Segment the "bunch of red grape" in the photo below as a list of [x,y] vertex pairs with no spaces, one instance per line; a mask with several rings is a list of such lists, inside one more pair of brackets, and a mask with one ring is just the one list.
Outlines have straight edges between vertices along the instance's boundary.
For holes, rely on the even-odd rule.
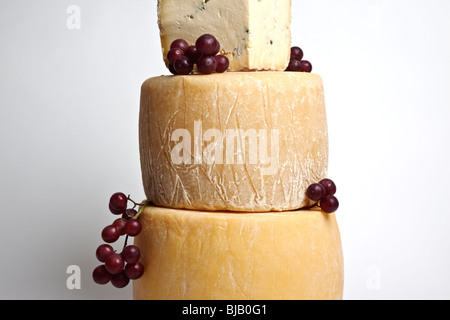
[[339,201],[335,196],[337,189],[335,184],[332,180],[328,179],[324,179],[318,183],[313,184],[307,188],[307,195],[311,200],[319,202],[317,204],[324,212],[329,214],[333,213],[337,211],[339,207]]
[[289,64],[286,70],[284,71],[300,72],[304,72],[311,73],[312,71],[312,64],[307,60],[303,60],[304,53],[303,52],[301,48],[295,46],[291,48],[291,55]]
[[210,74],[214,72],[221,73],[227,71],[229,64],[229,59],[223,55],[217,55],[219,52],[221,47],[219,42],[213,35],[205,34],[198,38],[195,45],[189,45],[184,39],[178,39],[172,42],[167,58],[169,62],[169,69],[173,75],[188,75],[194,70],[194,66],[196,63],[198,72],[202,74]]
[[[109,209],[114,215],[121,215],[122,217],[117,219],[110,225],[104,228],[101,234],[102,238],[106,243],[99,246],[96,251],[96,258],[103,263],[93,270],[93,279],[96,284],[104,285],[110,282],[115,288],[123,288],[127,286],[131,280],[136,280],[143,276],[144,271],[144,267],[140,261],[141,254],[139,248],[133,245],[127,245],[128,237],[134,237],[139,235],[142,229],[142,226],[138,219],[140,214],[145,206],[145,203],[138,204],[133,201],[123,193],[116,193],[110,198]],[[110,244],[114,243],[122,236],[126,236],[125,244],[121,253],[117,253]],[[128,208],[128,201],[133,202],[134,208]],[[140,212],[135,211],[135,206],[142,206]]]

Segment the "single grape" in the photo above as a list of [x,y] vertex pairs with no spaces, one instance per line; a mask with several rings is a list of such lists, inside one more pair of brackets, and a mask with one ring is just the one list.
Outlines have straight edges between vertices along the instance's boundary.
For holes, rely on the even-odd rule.
[[101,262],[105,262],[106,260],[106,258],[115,253],[113,248],[110,245],[104,244],[100,246],[99,246],[96,251],[96,255],[97,259]]
[[301,63],[301,72],[305,72],[310,73],[312,72],[312,66],[310,62],[306,60],[302,60]]
[[309,186],[307,190],[307,194],[308,198],[314,201],[318,201],[322,199],[325,194],[325,188],[320,184],[317,183],[310,186]]
[[216,69],[217,67],[217,63],[215,58],[210,56],[205,56],[201,58],[200,58],[197,64],[197,68],[200,73],[205,74],[209,74],[213,73]]
[[125,226],[125,231],[128,236],[134,237],[140,234],[142,227],[141,223],[137,220],[135,219],[134,219],[127,221],[127,222]]
[[129,220],[131,218],[135,217],[137,214],[138,213],[137,210],[133,209],[129,209],[127,210],[126,210],[122,217],[124,219]]
[[107,271],[113,275],[120,273],[123,270],[124,266],[124,261],[121,255],[119,254],[114,253],[107,258],[105,262],[105,267]]
[[124,270],[125,275],[130,279],[135,280],[136,280],[142,277],[144,273],[144,267],[142,263],[138,262],[134,264],[127,264]]
[[141,256],[141,255],[140,251],[138,247],[133,245],[128,245],[130,246],[125,247],[121,255],[125,261],[126,262],[130,264],[134,264],[138,262]]
[[335,212],[337,211],[339,207],[339,203],[338,199],[334,196],[333,196],[327,195],[329,196],[325,196],[320,202],[320,206],[323,212],[330,214]]
[[176,48],[170,50],[167,55],[167,58],[169,62],[169,64],[173,64],[172,65],[176,62],[175,61],[183,57],[184,56],[184,52],[180,49]]
[[296,59],[291,59],[287,68],[285,71],[292,72],[300,72],[301,70],[301,61]]
[[115,275],[112,275],[111,282],[111,283],[114,287],[119,288],[119,289],[124,288],[129,284],[130,280],[126,275],[124,271],[121,272]]
[[110,282],[112,278],[112,275],[107,271],[105,266],[104,265],[100,265],[94,269],[92,276],[95,283],[102,285],[104,285]]
[[186,49],[185,54],[185,56],[189,58],[195,65],[202,55],[201,54],[195,46],[190,46]]
[[116,209],[111,206],[111,204],[109,204],[109,208],[110,212],[114,214],[114,215],[118,215],[123,214],[123,210],[121,209]]
[[205,34],[198,38],[195,45],[198,51],[202,54],[206,56],[215,56],[220,50],[220,44],[216,38],[212,35],[208,34]]
[[114,226],[118,229],[121,236],[125,235],[125,231],[124,228],[127,221],[126,219],[120,218],[118,219],[117,219],[113,222],[113,226]]
[[173,41],[170,47],[170,49],[179,49],[185,52],[189,46],[189,45],[185,40],[181,39],[176,39],[178,40]]
[[336,194],[337,190],[337,188],[335,184],[332,180],[328,179],[323,179],[323,180],[319,182],[324,188],[325,190],[325,195],[330,195],[332,196]]
[[113,243],[117,241],[120,237],[120,232],[116,226],[111,225],[106,227],[105,227],[102,232],[102,239],[107,243]]
[[174,62],[174,68],[178,75],[187,75],[191,73],[193,69],[193,64],[189,58],[184,56],[183,57],[179,59]]
[[116,193],[111,196],[109,204],[109,208],[112,213],[117,215],[122,214],[124,213],[127,208],[127,205],[128,199],[126,195],[122,193]]
[[174,68],[172,64],[169,64],[168,67],[169,71],[174,75],[177,75],[177,73]]
[[222,55],[218,55],[214,57],[216,61],[217,66],[215,71],[218,73],[222,73],[227,71],[229,66],[229,60],[226,56]]
[[217,41],[216,47],[215,51],[214,51],[212,56],[213,56],[217,55],[220,51],[221,47],[220,43]]
[[291,48],[291,59],[302,60],[304,55],[304,54],[301,48],[295,46]]

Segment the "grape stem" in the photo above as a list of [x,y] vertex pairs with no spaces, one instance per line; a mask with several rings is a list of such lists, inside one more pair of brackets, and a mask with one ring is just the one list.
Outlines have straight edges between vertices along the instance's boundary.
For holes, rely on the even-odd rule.
[[132,209],[136,208],[138,206],[144,206],[148,205],[148,202],[146,201],[144,201],[140,203],[135,202],[135,201],[130,198],[130,195],[128,195],[128,200],[131,201],[134,205]]
[[140,216],[143,212],[144,210],[148,205],[148,203],[149,202],[145,201],[140,204],[137,205],[141,206],[138,212],[135,216],[134,219],[138,220]]
[[[139,203],[139,204],[134,201],[128,196],[128,200],[130,200],[134,205],[133,210],[136,206],[140,206],[140,208],[138,212],[132,219],[138,220],[140,216],[148,205],[149,205],[149,203],[148,201],[144,201],[141,203]],[[123,249],[122,252],[127,246],[129,236],[127,234],[126,236]]]
[[320,208],[319,202],[317,202],[317,203],[311,206],[300,209],[303,210],[308,210],[312,209],[316,207]]
[[122,251],[122,253],[127,246],[129,236],[127,234],[124,242],[124,245]]

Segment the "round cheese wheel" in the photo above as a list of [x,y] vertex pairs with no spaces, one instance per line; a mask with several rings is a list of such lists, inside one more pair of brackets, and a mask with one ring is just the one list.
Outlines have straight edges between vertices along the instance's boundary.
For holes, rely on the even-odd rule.
[[293,211],[282,213],[266,213],[234,214],[222,212],[206,212],[172,209],[151,206],[146,208],[140,219],[143,226],[142,233],[135,239],[135,243],[141,250],[141,261],[146,269],[143,277],[133,283],[134,299],[139,300],[339,300],[343,298],[343,255],[339,230],[335,214],[328,215],[317,209]]
[[318,182],[327,176],[328,164],[328,130],[322,77],[314,74],[295,72],[229,72],[222,74],[178,76],[165,76],[148,79],[142,86],[140,118],[140,148],[143,183],[147,199],[157,205],[171,208],[214,211],[255,212],[288,211],[310,206],[312,202],[306,196],[306,189],[310,184]]

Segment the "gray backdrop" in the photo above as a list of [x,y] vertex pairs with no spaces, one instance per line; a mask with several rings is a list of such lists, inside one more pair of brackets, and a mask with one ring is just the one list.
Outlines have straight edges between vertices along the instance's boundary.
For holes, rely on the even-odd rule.
[[[122,290],[94,285],[91,280],[91,271],[97,264],[94,253],[100,242],[101,229],[112,222],[107,205],[109,196],[118,190],[130,194],[137,200],[143,200],[138,149],[138,116],[140,85],[146,78],[167,73],[160,52],[155,0],[121,0],[0,0],[0,176],[1,230],[0,299],[131,299],[131,287]],[[293,43],[301,47],[325,82],[330,134],[330,177],[336,181],[341,205],[338,215],[344,247],[346,274],[345,299],[450,299],[449,169],[450,71],[449,0],[340,0],[294,1],[293,5]],[[68,266],[78,266],[81,273],[80,288],[68,289]]]

